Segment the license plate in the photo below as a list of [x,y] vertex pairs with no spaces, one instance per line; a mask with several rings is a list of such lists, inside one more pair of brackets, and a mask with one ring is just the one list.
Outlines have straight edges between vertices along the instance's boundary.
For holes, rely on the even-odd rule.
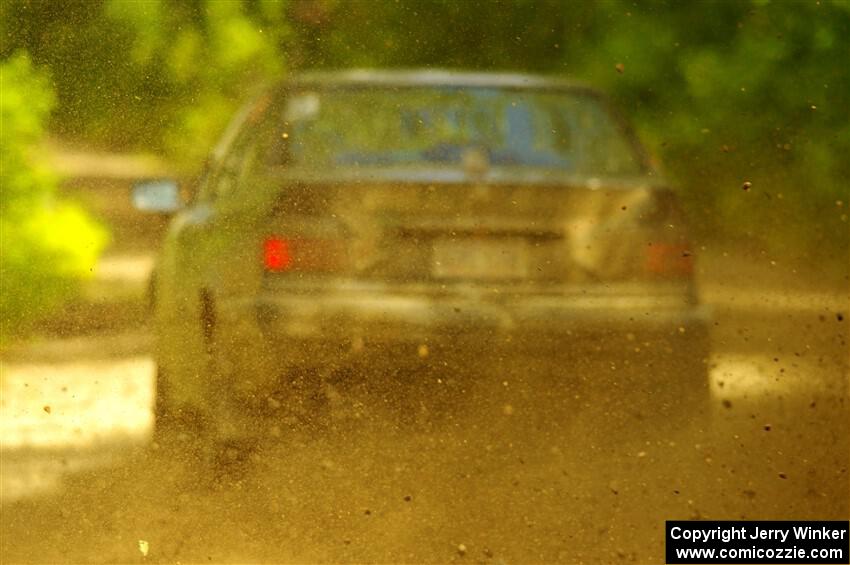
[[501,237],[500,239],[439,239],[434,242],[432,272],[435,277],[457,279],[522,279],[528,276],[529,253],[527,240]]

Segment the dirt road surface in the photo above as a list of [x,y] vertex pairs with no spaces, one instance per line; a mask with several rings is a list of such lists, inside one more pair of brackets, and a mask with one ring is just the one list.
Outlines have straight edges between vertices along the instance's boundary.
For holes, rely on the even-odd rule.
[[377,402],[360,410],[367,416],[294,427],[267,441],[253,459],[222,477],[206,471],[188,450],[150,444],[153,361],[146,331],[36,342],[6,353],[2,362],[2,532],[0,559],[3,563],[316,562],[663,562],[663,522],[667,519],[847,519],[850,509],[848,466],[848,328],[846,295],[798,292],[763,293],[708,286],[703,293],[714,311],[712,371],[713,421],[695,421],[673,433],[657,436],[607,428],[597,415],[572,413],[568,399],[557,406],[541,404],[540,394],[557,370],[540,359],[485,367],[505,386],[504,401],[474,407],[460,399],[450,414],[426,426],[403,424]]

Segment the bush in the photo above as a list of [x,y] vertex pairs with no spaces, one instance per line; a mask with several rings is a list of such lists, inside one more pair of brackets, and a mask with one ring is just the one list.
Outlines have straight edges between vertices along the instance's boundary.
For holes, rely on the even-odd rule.
[[54,96],[46,77],[35,69],[26,54],[19,53],[0,63],[0,121],[2,128],[0,147],[0,290],[0,339],[6,340],[11,333],[21,330],[25,325],[73,296],[83,278],[89,276],[107,239],[106,231],[94,222],[79,208],[56,197],[58,179],[38,159],[37,152],[43,133],[43,125],[54,104]]

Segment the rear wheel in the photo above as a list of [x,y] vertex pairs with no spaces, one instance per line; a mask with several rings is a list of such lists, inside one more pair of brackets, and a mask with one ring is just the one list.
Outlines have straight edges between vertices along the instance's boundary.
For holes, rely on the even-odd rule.
[[190,406],[176,404],[169,393],[169,382],[164,367],[158,367],[156,374],[156,386],[154,408],[154,423],[153,444],[155,449],[164,451],[169,456],[188,460],[209,470],[209,477],[222,477],[237,473],[257,450],[258,444],[255,438],[235,437],[220,432],[222,427],[215,417]]
[[154,417],[154,442],[159,443],[172,443],[176,441],[186,441],[190,439],[204,436],[205,421],[199,412],[185,406],[177,406],[170,395],[170,384],[167,377],[167,371],[159,364],[156,369],[155,384]]
[[683,434],[702,434],[711,428],[711,396],[709,382],[709,342],[707,333],[700,328],[690,339],[668,357],[660,360],[654,370],[652,385],[643,395],[639,392],[638,397],[643,400],[642,409],[647,431],[663,439],[670,438]]

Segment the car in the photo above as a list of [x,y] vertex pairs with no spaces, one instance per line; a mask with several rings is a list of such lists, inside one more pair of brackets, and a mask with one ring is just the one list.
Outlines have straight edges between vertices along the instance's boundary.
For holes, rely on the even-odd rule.
[[158,369],[156,408],[157,428],[189,426],[220,442],[256,436],[285,415],[316,409],[310,402],[327,383],[356,377],[387,386],[435,368],[475,366],[485,354],[509,361],[513,356],[581,363],[594,356],[602,358],[604,369],[548,384],[566,390],[580,380],[615,400],[607,409],[647,421],[678,417],[694,421],[708,402],[709,317],[698,299],[693,256],[677,195],[654,166],[630,127],[598,90],[558,77],[497,73],[353,70],[304,73],[261,91],[234,116],[184,206],[175,180],[156,179],[136,185],[133,198],[139,210],[174,214],[157,263],[153,287]]

